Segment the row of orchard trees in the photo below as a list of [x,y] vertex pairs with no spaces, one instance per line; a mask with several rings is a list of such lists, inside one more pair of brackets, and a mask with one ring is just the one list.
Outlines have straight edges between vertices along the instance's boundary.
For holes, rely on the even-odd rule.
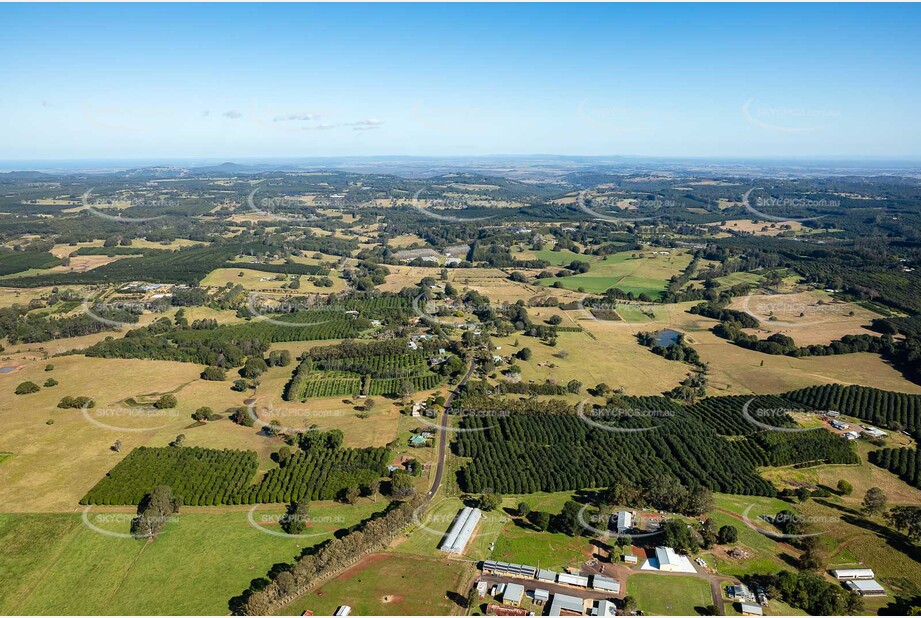
[[[694,415],[721,435],[730,436],[749,435],[764,429],[763,425],[783,427],[794,427],[795,423],[790,415],[793,410],[802,409],[802,406],[792,403],[778,396],[766,395],[754,397],[745,395],[731,396],[709,397],[700,400],[687,408],[688,413]],[[761,425],[752,422],[751,418]],[[745,410],[749,414],[746,419]]]
[[370,326],[370,322],[350,318],[342,312],[325,310],[297,313],[275,318],[275,322],[257,321],[240,324],[224,325],[209,329],[179,328],[162,319],[149,326],[131,330],[122,338],[105,340],[85,349],[86,356],[109,358],[137,358],[198,363],[211,366],[234,367],[242,365],[246,358],[263,355],[273,342],[282,342],[336,339],[351,336]]
[[[818,463],[853,464],[859,460],[850,443],[823,429],[796,431],[773,431],[746,420],[743,414],[744,403],[751,401],[749,413],[765,407],[780,414],[762,418],[773,424],[795,426],[785,412],[796,405],[776,396],[758,398],[744,397],[709,398],[694,406],[682,406],[662,397],[611,397],[605,407],[573,409],[562,402],[512,401],[467,395],[457,405],[463,418],[460,427],[472,430],[458,434],[452,446],[457,455],[473,459],[462,470],[462,489],[472,492],[526,493],[602,487],[619,480],[636,482],[655,474],[674,476],[687,486],[698,484],[715,491],[740,494],[773,495],[771,485],[756,473],[759,466],[813,465]],[[729,442],[723,436],[734,436]]]
[[759,467],[803,466],[825,464],[859,464],[859,458],[848,441],[844,440],[839,436],[822,428],[808,430],[793,432],[762,431],[751,435],[744,440],[730,442],[730,448],[738,452],[740,457]]
[[324,361],[318,361],[318,368],[325,370],[339,370],[362,374],[369,374],[373,377],[400,377],[414,374],[419,372],[419,368],[427,369],[426,356],[418,351],[395,354],[365,355],[358,357],[331,359]]
[[249,451],[172,446],[160,448],[140,447],[132,451],[86,494],[80,504],[111,505],[136,504],[157,485],[169,485],[185,505],[198,506],[287,502],[304,498],[312,500],[338,499],[346,489],[367,487],[386,474],[391,452],[385,447],[348,449],[334,442],[323,442],[293,454],[280,467],[271,469],[259,483],[252,484],[258,465],[256,453]]
[[870,462],[897,475],[907,483],[921,490],[921,457],[919,457],[917,448],[886,448],[870,452],[869,457]]
[[111,505],[138,504],[155,486],[168,485],[185,505],[202,506],[229,504],[243,489],[251,484],[258,465],[256,452],[225,449],[218,450],[198,447],[173,447],[155,448],[142,446],[133,450],[87,493],[80,504]]
[[261,503],[289,502],[306,498],[313,500],[331,500],[340,497],[343,491],[349,488],[366,487],[386,473],[391,454],[387,447],[376,447],[359,449],[329,448],[314,448],[307,452],[295,452],[282,466],[270,470],[259,484],[251,487],[240,496],[240,502],[248,504]]
[[416,510],[422,506],[424,498],[418,496],[407,502],[393,502],[383,514],[372,518],[344,535],[332,539],[310,552],[306,552],[292,565],[284,565],[280,568],[273,568],[268,584],[263,586],[264,580],[257,580],[260,585],[255,585],[229,603],[234,615],[268,615],[307,590],[358,561],[370,553],[381,550],[414,521]]
[[673,476],[687,486],[700,485],[715,491],[752,495],[773,495],[774,491],[769,483],[758,475],[754,466],[731,449],[727,449],[725,440],[693,417],[685,415],[637,418],[612,422],[609,426],[628,431],[609,431],[586,422],[586,418],[599,425],[609,421],[587,414],[549,414],[542,412],[489,415],[487,407],[482,414],[469,413],[463,418],[461,427],[472,430],[460,433],[453,445],[456,455],[472,458],[461,473],[462,490],[475,493],[492,492],[511,494],[604,487],[622,479],[637,483],[651,475]]
[[820,411],[837,411],[885,428],[898,431],[905,430],[917,436],[921,430],[921,396],[881,390],[863,386],[844,386],[836,384],[809,387],[788,393],[782,396],[788,400],[806,405]]
[[439,375],[434,373],[424,373],[426,374],[403,378],[399,378],[371,379],[367,392],[368,395],[390,395],[401,394],[404,389],[408,388],[412,391],[424,391],[436,388],[441,382],[443,378]]
[[285,389],[284,400],[297,401],[311,397],[351,396],[361,394],[370,396],[389,395],[405,395],[409,393],[433,389],[443,382],[445,377],[456,374],[465,366],[455,355],[448,355],[446,360],[437,366],[437,372],[430,369],[428,363],[429,356],[435,354],[444,343],[436,340],[422,341],[416,344],[417,350],[411,351],[408,339],[394,339],[369,343],[347,340],[337,345],[316,347],[305,353]]

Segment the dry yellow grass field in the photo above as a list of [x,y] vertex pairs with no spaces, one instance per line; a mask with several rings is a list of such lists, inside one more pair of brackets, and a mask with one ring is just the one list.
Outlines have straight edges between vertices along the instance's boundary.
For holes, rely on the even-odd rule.
[[83,203],[81,198],[80,197],[70,200],[57,200],[58,205],[63,205],[77,203],[78,205],[68,208],[62,210],[63,213],[76,213],[85,210],[91,206],[95,210],[101,211],[112,210],[118,211],[131,207],[131,203],[127,200],[114,200],[103,202],[91,197],[88,203]]
[[760,328],[746,330],[762,339],[776,332],[792,337],[798,345],[826,344],[847,334],[878,334],[866,328],[879,315],[859,305],[836,300],[821,289],[787,294],[761,295],[734,298],[729,308],[750,313],[762,323]]
[[[491,268],[480,268],[476,269],[449,269],[449,276],[455,287],[461,290],[470,289],[488,297],[493,303],[514,303],[519,300],[528,301],[535,299],[554,297],[565,303],[577,301],[585,297],[585,294],[565,289],[552,289],[542,286],[511,281],[508,274],[502,270]],[[529,277],[536,277],[539,271],[523,269],[518,270]]]
[[131,246],[137,248],[143,248],[164,249],[175,250],[181,248],[193,246],[199,246],[205,244],[203,241],[199,241],[179,238],[166,242],[167,243],[150,241],[143,239],[137,239],[133,240]]
[[50,287],[26,288],[6,288],[0,287],[0,307],[9,307],[18,304],[27,305],[31,300],[40,298],[48,294],[53,289]]
[[[258,426],[247,428],[223,419],[198,426],[191,419],[192,411],[207,405],[219,414],[254,397],[260,419],[271,421],[273,408],[283,424],[297,429],[315,423],[322,429],[342,429],[346,446],[384,445],[400,435],[401,424],[407,421],[395,404],[381,397],[369,418],[359,420],[354,405],[344,404],[341,399],[313,400],[303,404],[282,402],[281,393],[295,365],[271,368],[262,376],[256,392],[237,393],[229,389],[237,371],[228,371],[228,381],[214,382],[199,379],[202,365],[161,361],[89,358],[76,355],[24,362],[15,372],[0,375],[0,419],[6,429],[0,437],[0,452],[12,453],[0,468],[0,510],[9,512],[66,511],[75,508],[79,499],[123,457],[137,446],[164,446],[181,433],[186,436],[186,445],[251,450],[259,454],[261,470],[271,466],[269,455],[283,443],[261,434]],[[177,408],[152,412],[145,406],[130,408],[124,401],[130,398],[147,405],[163,393],[172,393],[179,399]],[[93,397],[97,406],[86,412],[55,407],[64,395]],[[12,394],[18,383],[28,380],[40,385],[51,376],[60,383],[34,394],[18,396]],[[319,342],[277,345],[272,349],[288,349],[294,357]],[[122,441],[121,453],[114,453],[110,448],[117,439]],[[43,370],[48,361],[56,366],[50,373]]]
[[[685,333],[688,343],[697,350],[703,361],[709,365],[710,395],[762,393],[779,393],[811,385],[831,383],[857,384],[901,392],[921,394],[921,387],[905,379],[902,374],[876,354],[854,354],[834,356],[799,358],[769,355],[739,347],[708,331],[717,321],[686,313],[695,302],[654,307],[656,319],[642,322],[643,316],[618,306],[618,312],[626,317],[627,322],[611,322],[588,319],[586,311],[569,312],[579,324],[597,336],[600,341],[606,341],[605,333],[620,333],[609,337],[608,341],[617,342],[613,352],[608,348],[608,356],[619,360],[632,349],[628,343],[668,366],[689,367],[680,363],[664,360],[641,348],[634,338],[636,332],[671,328]],[[640,374],[659,370],[647,365]],[[611,381],[607,381],[610,386],[617,386]]]
[[123,259],[132,259],[138,256],[116,256],[90,255],[88,256],[74,256],[70,258],[70,262],[68,266],[59,266],[49,269],[49,272],[83,272]]
[[411,246],[418,243],[423,245],[425,242],[422,238],[415,234],[405,234],[403,235],[394,237],[388,240],[388,244],[390,247],[397,248],[401,248]]
[[[197,380],[201,367],[192,364],[157,361],[92,359],[79,356],[54,358],[55,371],[44,372],[45,361],[30,362],[12,374],[0,375],[0,414],[5,430],[0,438],[0,451],[13,453],[0,469],[0,510],[17,512],[73,509],[84,493],[134,447],[144,444],[165,444],[190,425],[194,402],[182,392],[178,393],[179,407],[157,416],[143,416],[136,412],[117,412],[111,411],[124,399],[154,392],[176,390]],[[108,429],[88,420],[79,409],[61,410],[55,406],[64,395],[94,397],[98,407],[90,417],[104,424],[123,428],[119,430]],[[18,396],[12,394],[17,384],[28,379],[40,385],[51,376],[60,383],[34,394]],[[120,454],[112,452],[109,447],[119,438],[124,445]]]
[[[201,307],[191,306],[189,307],[184,307],[185,315],[189,322],[201,319],[213,319],[222,324],[236,323],[244,321],[243,318],[238,318],[235,310],[218,310],[207,307]],[[172,316],[176,313],[173,312],[168,315]]]
[[[742,220],[729,220],[722,224],[709,224],[709,227],[720,228],[721,230],[751,233],[757,236],[775,236],[785,231],[799,232],[803,228],[802,223],[795,221],[763,222],[759,221],[740,219]],[[732,205],[732,203],[727,202],[726,207]]]
[[[376,287],[377,289],[387,292],[397,292],[407,287],[411,287],[417,285],[422,278],[429,277],[440,280],[441,268],[436,268],[387,265],[386,268],[391,272],[387,276],[384,284]],[[454,281],[457,269],[448,269],[448,273],[449,281]]]
[[[285,295],[294,295],[312,293],[328,293],[341,292],[346,288],[345,283],[334,270],[328,276],[333,282],[333,287],[323,288],[316,286],[309,281],[309,276],[304,275],[300,276],[300,288],[296,290],[281,289],[281,285],[292,281],[293,277],[280,274],[235,267],[233,268],[219,268],[212,271],[202,280],[201,285],[206,286],[222,287],[229,283],[233,285],[241,285],[248,290]],[[276,277],[285,277],[285,281],[275,281]]]
[[865,440],[859,440],[854,444],[861,455],[861,462],[856,465],[827,465],[804,469],[785,468],[761,470],[762,475],[776,484],[777,487],[805,485],[836,487],[838,481],[842,479],[851,483],[854,489],[851,495],[841,497],[841,503],[849,507],[859,510],[866,491],[872,487],[880,487],[887,496],[891,504],[905,504],[916,505],[921,504],[921,491],[900,480],[897,476],[868,462],[866,457],[867,451],[876,449]]
[[834,356],[799,358],[769,355],[739,347],[708,332],[695,332],[690,334],[689,341],[710,367],[711,394],[779,393],[811,385],[831,383],[857,384],[901,392],[921,394],[921,387],[905,379],[901,374],[878,355],[865,353]]
[[103,245],[103,240],[94,240],[96,241],[83,242],[72,244],[56,244],[49,252],[59,258],[63,258],[68,256],[82,247],[99,247]]
[[[562,385],[573,379],[579,380],[587,388],[603,382],[614,388],[623,388],[629,395],[657,395],[676,386],[692,368],[688,365],[663,359],[637,343],[633,329],[614,326],[610,323],[593,321],[589,324],[583,320],[580,324],[594,335],[595,340],[585,333],[560,333],[556,347],[550,347],[533,338],[520,336],[493,339],[502,349],[497,354],[513,354],[523,347],[531,348],[533,355],[529,361],[516,361],[522,370],[522,380],[541,383],[548,379]],[[567,359],[555,357],[562,351],[568,352]],[[519,342],[519,348],[512,346],[516,338]]]
[[367,418],[360,418],[357,408],[363,400],[357,399],[346,404],[347,397],[309,399],[304,402],[285,402],[277,398],[268,409],[259,408],[260,419],[267,421],[278,420],[282,426],[298,430],[302,430],[314,425],[321,431],[336,429],[343,431],[345,446],[359,448],[370,446],[384,446],[396,438],[399,430],[400,414],[398,409],[383,398],[374,398],[379,403]]

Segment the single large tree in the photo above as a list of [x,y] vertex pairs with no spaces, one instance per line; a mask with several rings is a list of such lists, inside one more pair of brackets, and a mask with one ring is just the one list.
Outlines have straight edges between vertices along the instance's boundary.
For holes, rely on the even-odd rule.
[[165,485],[159,485],[143,498],[138,506],[137,515],[131,522],[131,534],[136,538],[149,538],[154,537],[162,531],[171,516],[178,513],[180,502],[178,498],[173,496],[171,488]]
[[309,516],[309,508],[310,504],[307,498],[303,497],[299,500],[291,502],[285,514],[281,519],[280,524],[283,530],[289,534],[295,535],[300,534],[306,529]]
[[738,539],[738,531],[736,527],[732,525],[725,525],[719,528],[717,536],[717,542],[722,545],[735,543]]
[[879,487],[871,487],[866,493],[862,502],[862,509],[865,514],[872,516],[880,513],[884,511],[888,500],[887,497]]
[[495,493],[486,493],[479,498],[478,505],[481,510],[486,511],[492,511],[500,507],[502,503],[502,496]]
[[921,539],[921,507],[913,506],[897,506],[892,508],[886,516],[886,520],[895,528],[901,532],[904,530],[908,537],[914,541]]

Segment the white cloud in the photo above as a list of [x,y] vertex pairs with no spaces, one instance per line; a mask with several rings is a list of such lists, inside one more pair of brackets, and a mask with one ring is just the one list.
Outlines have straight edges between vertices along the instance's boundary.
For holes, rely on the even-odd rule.
[[302,114],[293,114],[285,116],[275,116],[272,122],[304,121],[310,121],[319,118],[321,114],[309,113],[304,113]]
[[378,129],[383,125],[383,121],[375,118],[370,118],[347,124],[348,126],[352,126],[354,131],[364,131]]
[[236,119],[241,118],[243,114],[240,112],[236,110],[231,110],[224,112],[223,115],[224,116],[231,119]]

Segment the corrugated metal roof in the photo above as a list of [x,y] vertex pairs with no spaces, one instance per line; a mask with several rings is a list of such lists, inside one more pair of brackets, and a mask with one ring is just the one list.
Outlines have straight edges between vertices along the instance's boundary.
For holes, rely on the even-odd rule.
[[831,570],[831,574],[838,579],[873,579],[875,575],[872,569],[866,568],[858,568],[856,569],[839,569]]
[[521,584],[508,583],[502,595],[503,602],[509,601],[507,602],[519,603],[522,599],[524,595],[524,588]]
[[559,616],[562,610],[582,614],[584,607],[583,599],[577,597],[556,593],[553,597],[549,612],[549,616]]
[[573,575],[562,573],[557,576],[557,582],[567,584],[588,587],[588,578],[583,576]]
[[533,566],[510,563],[494,561],[484,561],[483,565],[483,569],[519,576],[531,578],[535,576],[537,569]]
[[874,592],[884,592],[883,587],[876,581],[872,579],[868,580],[850,580],[844,583],[849,589],[857,591],[864,594]]
[[478,509],[470,507],[465,507],[458,514],[447,534],[445,539],[439,548],[444,552],[459,554],[463,552],[477,524],[481,520],[482,512]]
[[592,587],[597,589],[616,592],[620,592],[620,582],[614,579],[598,575],[594,575],[592,578]]

